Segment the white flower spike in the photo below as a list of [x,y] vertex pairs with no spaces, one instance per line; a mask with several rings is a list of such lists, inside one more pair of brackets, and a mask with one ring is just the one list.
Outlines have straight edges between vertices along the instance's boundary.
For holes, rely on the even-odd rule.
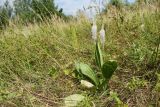
[[93,24],[91,30],[92,34],[92,38],[96,43],[97,37],[97,26],[95,21],[93,21]]
[[105,39],[105,34],[104,25],[102,25],[102,27],[100,31],[100,40],[103,47],[104,49]]

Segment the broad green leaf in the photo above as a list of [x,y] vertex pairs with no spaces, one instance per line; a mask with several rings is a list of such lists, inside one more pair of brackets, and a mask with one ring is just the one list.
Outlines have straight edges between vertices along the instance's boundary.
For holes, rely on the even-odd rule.
[[74,107],[78,106],[79,103],[85,99],[85,97],[79,94],[74,94],[72,95],[71,95],[67,97],[64,99],[65,107]]
[[112,76],[114,72],[117,68],[117,66],[118,66],[116,61],[108,61],[104,63],[102,67],[102,73],[106,80],[109,80]]
[[75,67],[78,73],[81,73],[80,68],[80,63],[76,62],[75,65]]
[[87,77],[92,80],[92,81],[97,87],[98,83],[99,85],[97,77],[94,71],[86,64],[80,63],[79,68],[82,74],[86,76]]
[[97,41],[96,46],[95,57],[96,63],[100,69],[101,69],[101,68],[103,64],[103,58],[101,50],[98,42]]
[[80,68],[80,63],[76,62],[75,65],[76,70],[74,70],[76,78],[77,77],[80,77],[78,76],[83,77],[83,75]]

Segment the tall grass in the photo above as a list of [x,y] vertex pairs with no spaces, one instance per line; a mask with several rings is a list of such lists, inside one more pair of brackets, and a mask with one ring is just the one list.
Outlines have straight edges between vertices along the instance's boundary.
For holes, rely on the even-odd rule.
[[[85,94],[91,102],[85,105],[89,106],[96,104],[99,106],[114,106],[114,103],[102,95],[103,92],[97,95],[95,95],[89,91],[83,91],[72,75],[75,60],[80,60],[84,62],[89,62],[95,64],[94,60],[94,47],[91,38],[91,23],[86,17],[82,17],[66,22],[59,18],[54,17],[50,20],[46,20],[45,22],[37,24],[29,24],[26,26],[19,24],[15,21],[11,22],[10,26],[5,30],[0,33],[0,106],[16,107],[27,106],[42,106],[40,107],[49,106],[61,106],[64,97],[76,92]],[[116,91],[119,95],[118,97],[126,104],[130,106],[154,105],[158,107],[158,99],[160,97],[155,87],[156,81],[156,73],[159,73],[159,67],[160,57],[159,48],[157,48],[158,40],[160,33],[159,34],[160,22],[160,15],[156,6],[152,5],[148,6],[141,10],[137,9],[138,8],[118,10],[114,8],[110,8],[107,14],[103,14],[104,22],[107,25],[106,30],[106,41],[104,51],[104,59],[117,59],[120,66],[116,75],[112,78],[111,85],[111,90]],[[136,82],[146,81],[148,85],[143,85],[141,86],[133,84],[131,77],[137,77]],[[130,87],[126,87],[126,83],[134,85],[134,90],[130,90]],[[156,60],[153,59],[155,65],[152,65],[152,57],[156,51]],[[63,72],[67,69],[71,74],[66,76]],[[98,29],[102,28],[98,25]],[[149,75],[151,71],[152,76]]]

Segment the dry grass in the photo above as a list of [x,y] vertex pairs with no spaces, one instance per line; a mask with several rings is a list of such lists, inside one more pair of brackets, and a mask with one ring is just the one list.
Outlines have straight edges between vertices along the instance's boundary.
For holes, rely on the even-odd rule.
[[[104,107],[125,106],[123,105],[117,105],[117,102],[109,99],[109,95],[104,95],[104,92],[99,92],[95,93],[89,90],[82,89],[77,79],[72,76],[72,72],[74,69],[74,62],[78,60],[84,62],[94,64],[94,46],[91,37],[90,31],[91,23],[84,17],[83,17],[66,22],[54,16],[52,19],[40,24],[29,24],[25,26],[18,24],[14,24],[17,22],[11,22],[11,25],[4,31],[0,35],[0,106],[5,107],[19,107],[23,106],[30,107],[47,107],[52,106],[57,107],[63,105],[63,98],[74,93],[78,93],[87,96],[88,102],[82,106],[89,107],[94,105],[97,107]],[[118,69],[114,76],[110,82],[110,90],[117,92],[117,96],[122,102],[130,107],[138,106],[139,107],[144,107],[151,106],[156,107],[160,106],[160,96],[158,90],[156,90],[155,85],[158,80],[155,73],[159,73],[158,68],[160,59],[159,52],[156,62],[157,64],[148,68],[147,64],[151,65],[150,60],[153,51],[155,47],[155,43],[157,40],[159,34],[160,21],[159,23],[160,14],[156,12],[154,8],[151,13],[149,7],[146,7],[147,9],[139,15],[140,9],[118,11],[114,10],[109,12],[109,14],[104,14],[105,23],[107,26],[106,31],[107,31],[105,48],[103,54],[105,55],[105,59],[114,59],[118,61],[119,65]],[[65,70],[70,71],[69,75],[64,74]],[[145,25],[144,29],[140,26],[143,24]],[[152,75],[148,74],[150,71]],[[100,26],[100,21],[98,21],[98,22]]]

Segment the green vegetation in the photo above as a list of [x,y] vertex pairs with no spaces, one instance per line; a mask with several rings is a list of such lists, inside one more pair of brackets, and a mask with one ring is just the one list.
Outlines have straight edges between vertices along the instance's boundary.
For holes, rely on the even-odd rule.
[[55,6],[54,1],[55,0],[15,0],[14,3],[16,15],[19,16],[22,21],[26,23],[31,22],[33,23],[35,21],[43,21],[47,19],[45,18],[50,18],[53,16],[51,15],[64,16],[63,12],[62,14],[63,10],[61,8],[59,11],[57,6]]
[[0,6],[0,29],[2,29],[6,28],[9,24],[10,19],[16,19],[18,18],[19,23],[22,23],[27,25],[29,23],[33,23],[45,21],[48,19],[51,19],[52,16],[55,15],[62,18],[67,19],[67,18],[63,13],[63,9],[58,9],[58,7],[54,4],[54,0],[15,0],[14,3],[14,8],[10,6],[9,1],[7,0],[4,5],[5,6]]
[[96,87],[96,89],[101,90],[106,90],[108,87],[108,83],[114,72],[117,68],[117,66],[118,66],[116,61],[109,61],[103,62],[103,56],[101,51],[100,46],[98,42],[96,42],[96,46],[95,57],[96,62],[99,73],[99,78],[96,74],[95,70],[92,70],[91,67],[86,64],[80,63],[76,63],[76,68],[75,72],[78,78],[84,80],[84,79],[88,79],[88,81],[91,81]]
[[[160,41],[160,23],[159,0],[155,1],[148,4],[135,4],[128,6],[122,6],[120,9],[113,6],[109,6],[106,13],[102,13],[101,17],[97,16],[97,24],[98,29],[101,29],[101,18],[103,17],[103,21],[106,26],[106,40],[103,51],[103,61],[116,60],[119,66],[112,76],[105,75],[105,73],[100,72],[110,80],[105,83],[109,86],[107,90],[104,89],[99,91],[92,89],[86,89],[81,86],[79,79],[76,78],[74,70],[75,70],[75,61],[86,63],[95,71],[100,69],[103,65],[97,56],[95,60],[95,45],[91,37],[91,22],[86,17],[82,16],[75,18],[74,17],[66,22],[62,17],[54,16],[37,23],[31,23],[27,22],[27,25],[21,22],[22,18],[16,18],[13,20],[9,21],[8,26],[0,32],[0,106],[5,107],[44,107],[48,106],[55,107],[60,107],[64,105],[64,99],[71,95],[78,95],[80,100],[85,97],[84,101],[80,102],[79,107],[133,107],[131,106],[146,107],[150,106],[156,107],[160,107],[160,53],[159,49]],[[97,79],[99,74],[99,72],[96,72]],[[89,82],[93,83],[95,82],[89,80]],[[104,69],[108,69],[108,67],[104,67]]]
[[10,7],[12,6],[10,6],[8,1],[6,1],[3,7],[0,7],[0,29],[6,28],[9,24],[9,21],[11,17],[13,9]]

